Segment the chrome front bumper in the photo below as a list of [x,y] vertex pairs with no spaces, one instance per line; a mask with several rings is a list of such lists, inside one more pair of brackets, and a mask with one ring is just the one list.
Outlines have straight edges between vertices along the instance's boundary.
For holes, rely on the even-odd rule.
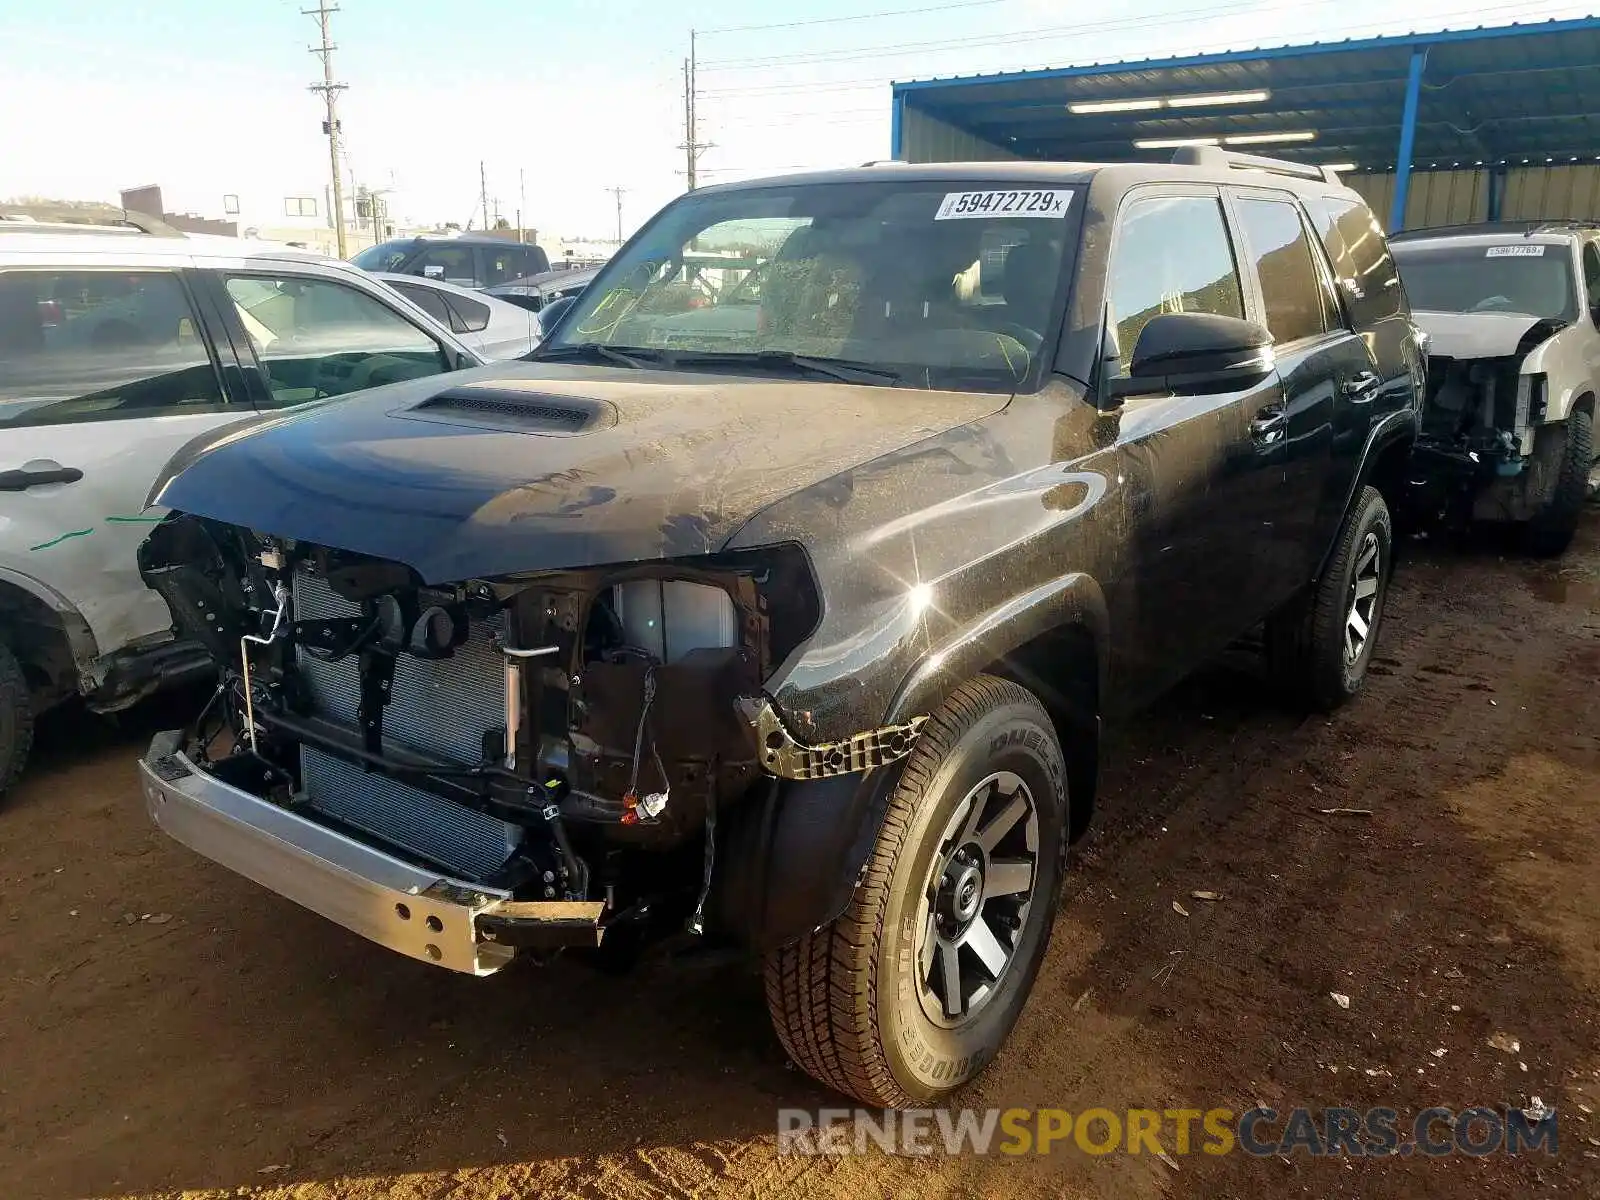
[[599,942],[602,906],[599,902],[517,903],[509,892],[455,879],[404,861],[222,781],[198,768],[180,749],[177,732],[158,734],[139,766],[150,819],[168,835],[203,856],[380,945],[418,960],[472,975],[490,975],[510,963],[518,945],[595,945]]

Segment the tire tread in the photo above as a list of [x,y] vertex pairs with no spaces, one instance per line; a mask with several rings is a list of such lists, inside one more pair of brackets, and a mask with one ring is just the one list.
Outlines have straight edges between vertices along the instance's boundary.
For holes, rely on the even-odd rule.
[[[1321,578],[1310,590],[1268,621],[1266,644],[1270,671],[1282,691],[1294,702],[1319,711],[1329,711],[1347,699],[1342,674],[1342,633],[1346,611],[1345,578],[1360,535],[1374,509],[1388,510],[1382,494],[1372,485],[1365,485],[1341,528],[1334,551]],[[1389,570],[1393,562],[1393,523],[1390,517]]]
[[847,909],[837,920],[768,955],[765,971],[765,993],[774,1028],[787,1054],[800,1068],[818,1080],[865,1103],[886,1108],[905,1107],[915,1100],[895,1079],[882,1052],[878,1017],[876,964],[885,932],[883,924],[895,863],[942,763],[967,729],[993,708],[1019,703],[1034,708],[1041,724],[1049,728],[1049,718],[1036,698],[1019,684],[982,674],[963,685],[928,719],[889,802],[880,833]]
[[1588,495],[1588,481],[1594,455],[1593,418],[1582,409],[1573,409],[1567,418],[1567,442],[1553,495],[1547,505],[1523,528],[1523,544],[1530,553],[1542,557],[1557,557],[1566,551],[1573,538]]

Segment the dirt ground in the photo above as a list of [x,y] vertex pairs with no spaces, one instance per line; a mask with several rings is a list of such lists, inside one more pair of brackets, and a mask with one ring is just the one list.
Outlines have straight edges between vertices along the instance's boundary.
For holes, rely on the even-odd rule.
[[[42,731],[36,767],[0,814],[0,1186],[4,1200],[249,1195],[268,1200],[488,1200],[492,1197],[954,1197],[1600,1197],[1600,512],[1561,564],[1528,563],[1492,545],[1415,547],[1395,588],[1376,672],[1364,697],[1331,719],[1301,719],[1271,704],[1247,668],[1220,666],[1112,737],[1098,827],[1079,849],[1049,956],[1018,1030],[997,1064],[958,1102],[974,1106],[1228,1107],[1526,1105],[1535,1094],[1561,1114],[1556,1156],[1343,1160],[1122,1156],[812,1158],[775,1154],[776,1109],[840,1103],[787,1066],[767,1023],[755,972],[732,965],[608,978],[568,962],[475,981],[444,974],[377,949],[165,841],[145,821],[131,765],[153,730],[185,714],[144,710],[116,725],[66,714]],[[1498,1031],[1519,1039],[1515,1054],[1485,1044]]]

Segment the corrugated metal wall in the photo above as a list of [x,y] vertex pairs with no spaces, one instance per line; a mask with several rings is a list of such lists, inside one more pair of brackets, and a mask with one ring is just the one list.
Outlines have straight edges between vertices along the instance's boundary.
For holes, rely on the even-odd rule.
[[1501,219],[1579,218],[1584,219],[1600,218],[1600,164],[1577,164],[1515,168],[1508,173]]
[[[1500,216],[1501,220],[1529,220],[1569,218],[1600,219],[1600,163],[1514,167],[1507,172]],[[1405,226],[1415,228],[1488,220],[1488,169],[1487,168],[1412,172]],[[1362,196],[1387,229],[1396,179],[1392,173],[1358,173],[1344,177],[1345,182]]]
[[[1600,219],[1600,162],[1516,167],[1507,170],[1499,218],[1503,220],[1561,219],[1565,218]],[[1466,168],[1451,170],[1418,170],[1412,172],[1405,224],[1408,229],[1489,220],[1489,168]],[[900,157],[908,162],[991,161],[1016,160],[1022,156],[905,104],[902,116]],[[1343,181],[1360,194],[1387,230],[1395,188],[1393,172],[1369,172],[1346,175]]]
[[919,111],[906,104],[902,115],[900,159],[911,163],[977,161],[1006,161],[1020,158],[1014,152],[975,136],[930,115]]
[[[1484,221],[1488,219],[1488,171],[1484,169],[1412,172],[1407,206],[1406,227],[1412,228]],[[1395,189],[1395,176],[1391,173],[1357,173],[1342,177],[1343,181],[1360,194],[1384,226],[1388,226]]]

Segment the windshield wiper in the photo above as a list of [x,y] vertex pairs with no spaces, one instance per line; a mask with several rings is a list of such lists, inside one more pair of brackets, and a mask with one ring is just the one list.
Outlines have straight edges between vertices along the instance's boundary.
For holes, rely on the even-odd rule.
[[898,384],[902,381],[901,373],[868,363],[832,358],[807,356],[780,350],[764,350],[748,352],[725,351],[677,352],[672,353],[671,364],[681,366],[706,366],[723,365],[808,372],[849,383],[885,381]]
[[637,369],[649,369],[660,364],[646,360],[640,356],[648,354],[658,357],[657,352],[631,347],[625,352],[596,342],[587,342],[557,346],[536,348],[528,357],[526,361],[601,360]]

